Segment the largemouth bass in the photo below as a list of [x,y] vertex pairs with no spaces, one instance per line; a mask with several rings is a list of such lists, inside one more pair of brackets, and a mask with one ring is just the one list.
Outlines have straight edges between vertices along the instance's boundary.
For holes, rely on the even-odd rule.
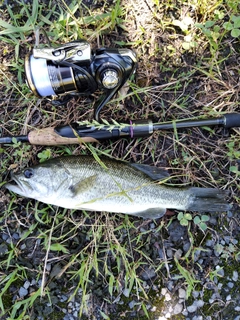
[[198,211],[208,212],[213,211],[225,211],[229,210],[230,206],[225,200],[225,192],[212,188],[203,188],[193,187],[183,188],[166,186],[160,180],[167,176],[166,171],[158,168],[145,165],[125,163],[121,161],[107,159],[102,159],[103,165],[90,156],[68,156],[52,159],[33,167],[24,169],[19,173],[12,173],[12,179],[15,183],[4,185],[7,189],[25,197],[33,198],[42,202],[70,209],[78,209],[92,211],[103,211],[128,214],[145,218],[154,219],[162,217],[165,213],[167,209],[172,209]]

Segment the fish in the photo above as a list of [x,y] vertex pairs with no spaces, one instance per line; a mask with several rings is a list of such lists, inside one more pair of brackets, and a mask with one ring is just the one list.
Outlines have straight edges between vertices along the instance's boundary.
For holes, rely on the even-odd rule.
[[163,217],[168,209],[173,209],[186,211],[209,212],[224,212],[229,210],[230,206],[225,199],[227,192],[216,188],[188,187],[175,187],[169,186],[165,183],[169,178],[169,174],[167,170],[150,165],[126,162],[109,158],[96,158],[93,156],[81,155],[79,156],[63,156],[50,159],[33,167],[25,168],[16,173],[12,173],[11,181],[5,185],[7,189],[21,196],[31,198],[49,204],[64,208],[77,210],[96,211],[116,213],[122,213],[147,219],[157,219]]

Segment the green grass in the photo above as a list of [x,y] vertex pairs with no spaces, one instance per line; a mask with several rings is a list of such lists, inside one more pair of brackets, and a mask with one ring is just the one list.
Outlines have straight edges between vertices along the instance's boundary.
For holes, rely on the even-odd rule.
[[[34,45],[34,31],[37,26],[45,29],[54,46],[81,38],[87,39],[93,47],[130,47],[137,51],[139,61],[137,74],[130,79],[128,92],[123,91],[122,95],[114,97],[103,110],[102,117],[108,121],[115,120],[119,123],[129,122],[129,119],[152,119],[157,122],[202,117],[217,117],[227,112],[239,112],[238,85],[239,71],[236,62],[240,54],[236,37],[239,27],[239,6],[236,1],[213,0],[209,1],[148,1],[152,9],[151,23],[142,24],[146,17],[140,9],[142,16],[128,3],[121,1],[106,1],[100,5],[87,6],[83,1],[51,1],[46,4],[33,0],[31,5],[19,1],[17,6],[0,9],[0,61],[1,119],[0,126],[2,135],[26,134],[29,130],[86,120],[92,122],[93,118],[92,106],[100,93],[70,101],[67,106],[57,107],[45,100],[38,100],[28,89],[24,80],[24,58]],[[67,293],[79,300],[81,314],[92,316],[89,306],[91,300],[97,300],[98,304],[103,306],[100,311],[104,320],[112,316],[105,311],[120,297],[124,305],[116,305],[117,315],[127,319],[131,311],[128,305],[129,301],[136,300],[135,310],[140,312],[143,319],[155,319],[148,306],[160,296],[161,288],[169,277],[180,280],[178,284],[186,287],[188,295],[201,283],[194,261],[194,254],[197,249],[205,250],[204,244],[206,239],[215,232],[210,222],[204,220],[204,228],[201,228],[202,219],[187,219],[187,232],[191,245],[189,251],[178,258],[161,260],[157,247],[158,243],[164,251],[164,242],[169,238],[168,229],[173,222],[181,223],[184,216],[175,216],[154,222],[110,213],[75,212],[49,206],[16,196],[1,189],[1,213],[0,226],[1,234],[7,235],[19,232],[19,240],[10,239],[5,253],[0,258],[0,314],[3,319],[31,319],[44,312],[47,302],[51,305],[53,314],[63,309],[62,303],[55,301],[56,287],[67,287]],[[36,147],[15,142],[12,146],[0,146],[1,166],[1,186],[9,177],[9,171],[28,166],[58,155],[92,153],[97,157],[105,155],[130,161],[168,167],[173,174],[172,183],[177,184],[225,188],[230,190],[230,201],[239,206],[239,129],[234,129],[229,136],[223,136],[220,128],[207,128],[156,132],[151,137],[132,140],[107,141],[99,145],[89,146]],[[26,280],[43,280],[40,284],[31,286],[32,293],[21,299],[16,298],[16,293]],[[154,295],[150,284],[148,288],[141,275],[148,265],[156,272],[156,279],[151,280],[158,286]],[[236,262],[239,251],[238,245],[217,248],[226,259]],[[225,213],[220,213],[216,232],[223,233],[222,224],[227,230],[229,226]],[[216,270],[211,268],[202,276],[213,278]],[[129,298],[123,295],[124,288],[129,294]],[[155,228],[151,229],[149,223],[154,223]]]

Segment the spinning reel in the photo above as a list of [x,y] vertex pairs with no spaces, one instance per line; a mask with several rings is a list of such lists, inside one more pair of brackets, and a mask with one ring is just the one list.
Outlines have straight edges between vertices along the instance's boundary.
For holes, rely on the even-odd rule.
[[103,48],[92,51],[88,42],[84,40],[78,40],[63,45],[56,48],[49,47],[41,48],[34,48],[31,55],[26,56],[25,63],[25,69],[27,84],[34,94],[39,97],[45,97],[54,101],[64,98],[63,103],[67,102],[70,97],[77,95],[88,95],[94,93],[97,89],[101,89],[105,90],[105,96],[99,104],[95,107],[94,114],[95,119],[99,122],[99,114],[102,108],[124,84],[133,73],[136,68],[137,61],[135,53],[129,49]]

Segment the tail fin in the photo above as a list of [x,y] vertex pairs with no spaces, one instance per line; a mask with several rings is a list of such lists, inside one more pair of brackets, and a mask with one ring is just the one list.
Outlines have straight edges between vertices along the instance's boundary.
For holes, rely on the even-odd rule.
[[192,187],[189,191],[191,195],[191,199],[188,208],[188,210],[194,211],[211,212],[222,212],[230,210],[231,206],[225,199],[228,194],[228,191],[223,191],[218,189],[208,188],[202,188]]

